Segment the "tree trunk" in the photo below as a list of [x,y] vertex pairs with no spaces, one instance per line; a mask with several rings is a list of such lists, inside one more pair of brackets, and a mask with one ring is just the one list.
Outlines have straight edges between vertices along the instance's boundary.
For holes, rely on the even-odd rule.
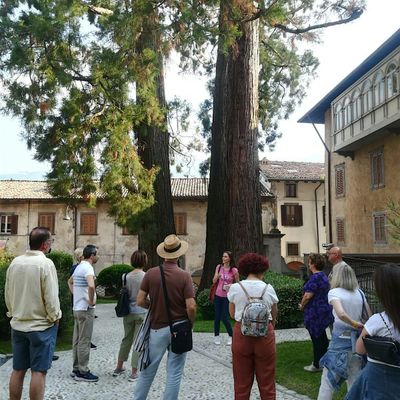
[[[203,273],[199,290],[209,286],[213,275],[215,266],[219,263],[224,250],[231,250],[236,259],[246,252],[257,252],[261,251],[262,235],[257,130],[258,122],[258,83],[259,61],[259,21],[240,22],[241,36],[224,52],[222,39],[220,39],[217,61],[213,111],[212,142],[209,189],[208,196],[206,251]],[[229,12],[231,4],[229,0],[221,0],[220,25],[221,33],[229,29]]]
[[[155,203],[142,219],[141,228],[139,232],[139,248],[145,251],[149,258],[149,266],[159,265],[160,259],[156,252],[156,247],[168,234],[175,233],[171,186],[171,180],[169,162],[169,135],[166,122],[160,127],[151,126],[143,124],[137,129],[138,147],[138,153],[146,168],[159,167],[159,171],[156,178],[154,186],[155,192]],[[158,101],[160,107],[165,111],[166,105],[164,83],[164,73],[162,53],[160,47],[160,30],[155,28],[158,18],[157,14],[148,18],[147,22],[139,41],[139,48],[142,52],[145,48],[150,48],[158,54],[158,73],[155,79],[155,84],[154,88]]]

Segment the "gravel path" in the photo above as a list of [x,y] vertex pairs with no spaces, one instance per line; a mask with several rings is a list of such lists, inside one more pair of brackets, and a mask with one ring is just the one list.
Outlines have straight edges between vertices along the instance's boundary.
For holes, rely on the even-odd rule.
[[[59,352],[60,359],[54,363],[47,377],[45,400],[106,400],[131,399],[136,383],[127,381],[128,373],[113,378],[112,373],[115,366],[123,330],[122,319],[115,317],[114,304],[105,304],[97,306],[96,313],[99,318],[95,320],[93,342],[99,347],[92,351],[89,365],[93,373],[98,375],[100,380],[96,383],[77,382],[68,376],[72,368],[72,358],[71,351]],[[225,345],[217,346],[212,343],[213,335],[205,333],[194,333],[194,351],[189,352],[182,380],[179,400],[233,400],[233,380],[231,370],[231,354],[230,347]],[[152,386],[148,400],[161,400],[165,382],[165,363],[166,357],[164,357]],[[310,340],[306,329],[281,330],[276,332],[277,342],[301,340]],[[8,381],[12,367],[12,361],[7,361],[0,369],[0,399],[8,399]],[[283,400],[310,399],[278,385],[277,390],[277,400]],[[24,386],[23,399],[28,399],[29,372]],[[253,389],[251,400],[259,399],[258,390],[255,382]]]

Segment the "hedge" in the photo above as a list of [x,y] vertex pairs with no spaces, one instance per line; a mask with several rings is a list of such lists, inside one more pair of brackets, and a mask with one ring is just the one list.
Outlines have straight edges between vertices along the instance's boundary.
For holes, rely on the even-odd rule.
[[68,253],[60,251],[55,251],[45,255],[52,260],[55,266],[58,273],[58,275],[66,275],[68,278],[72,266],[73,264],[73,257]]
[[[303,321],[303,313],[298,310],[298,305],[301,299],[302,295],[303,281],[299,279],[272,272],[267,272],[264,276],[264,281],[271,284],[274,288],[277,294],[279,300],[278,307],[278,322],[277,327],[278,329],[291,328],[297,328]],[[209,289],[205,289],[197,295],[197,304],[202,316],[204,320],[214,319],[214,306],[208,299]]]
[[125,273],[131,272],[133,269],[131,265],[125,264],[115,264],[102,270],[97,277],[96,281],[97,285],[105,286],[106,294],[108,296],[117,296],[122,286],[122,281],[121,276]]

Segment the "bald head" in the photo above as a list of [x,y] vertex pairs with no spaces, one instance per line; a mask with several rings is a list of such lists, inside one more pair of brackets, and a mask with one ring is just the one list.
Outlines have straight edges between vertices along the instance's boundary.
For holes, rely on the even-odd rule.
[[329,262],[333,265],[334,265],[342,261],[342,251],[340,247],[335,246],[328,250],[326,253],[328,257]]

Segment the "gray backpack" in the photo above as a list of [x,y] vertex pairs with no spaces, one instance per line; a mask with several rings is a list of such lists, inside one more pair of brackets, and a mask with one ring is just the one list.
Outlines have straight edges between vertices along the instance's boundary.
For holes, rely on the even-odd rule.
[[238,282],[240,286],[243,290],[247,298],[248,302],[243,311],[241,322],[241,333],[246,336],[259,337],[265,337],[268,333],[268,329],[269,319],[271,311],[270,306],[262,299],[267,289],[268,285],[265,286],[260,296],[261,297],[250,297],[248,293],[244,287],[241,282]]

